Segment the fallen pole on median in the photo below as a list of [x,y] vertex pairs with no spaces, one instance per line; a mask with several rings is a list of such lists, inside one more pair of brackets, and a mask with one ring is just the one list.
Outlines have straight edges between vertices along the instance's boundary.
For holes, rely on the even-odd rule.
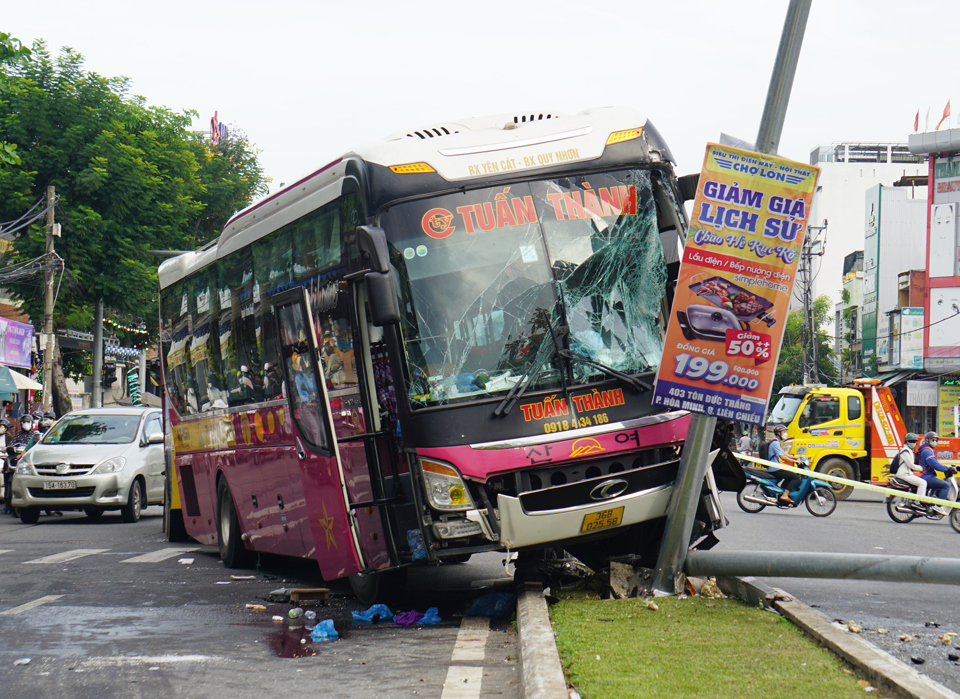
[[689,576],[777,577],[849,579],[895,582],[911,582],[960,585],[960,559],[932,557],[865,554],[808,552],[737,551],[725,552],[692,550],[687,552],[683,571]]

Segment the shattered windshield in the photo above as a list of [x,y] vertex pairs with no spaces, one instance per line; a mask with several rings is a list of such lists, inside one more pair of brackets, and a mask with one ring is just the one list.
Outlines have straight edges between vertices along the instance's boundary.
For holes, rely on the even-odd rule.
[[[381,222],[391,244],[391,261],[398,273],[402,316],[401,330],[409,379],[409,399],[415,406],[490,397],[509,390],[523,379],[532,390],[578,385],[610,378],[597,364],[630,375],[657,369],[661,356],[666,269],[659,231],[655,198],[659,174],[648,170],[622,170],[474,190],[396,205],[385,213]],[[561,350],[589,359],[592,363],[565,359]]]

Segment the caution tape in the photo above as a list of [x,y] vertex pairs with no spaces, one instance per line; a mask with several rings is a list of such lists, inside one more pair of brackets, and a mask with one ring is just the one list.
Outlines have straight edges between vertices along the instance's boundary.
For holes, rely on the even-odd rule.
[[817,479],[872,491],[885,495],[890,495],[953,508],[960,509],[960,503],[926,496],[920,497],[915,493],[888,488],[868,483],[848,479],[823,473],[806,468],[801,469],[796,467],[766,460],[743,454],[735,453],[734,456],[743,461],[748,461],[768,467],[785,470],[803,476],[811,476]]

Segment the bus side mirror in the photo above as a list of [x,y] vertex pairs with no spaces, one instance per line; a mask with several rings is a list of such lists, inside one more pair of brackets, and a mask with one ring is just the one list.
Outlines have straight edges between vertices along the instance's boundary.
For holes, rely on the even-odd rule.
[[682,176],[677,179],[677,185],[682,201],[689,201],[695,199],[700,177],[700,173],[695,173]]
[[363,269],[376,273],[387,274],[389,270],[389,256],[386,235],[381,227],[365,226],[357,226],[354,232],[355,239],[357,261]]
[[392,273],[368,272],[365,276],[368,297],[371,313],[371,322],[378,327],[400,323],[400,309]]

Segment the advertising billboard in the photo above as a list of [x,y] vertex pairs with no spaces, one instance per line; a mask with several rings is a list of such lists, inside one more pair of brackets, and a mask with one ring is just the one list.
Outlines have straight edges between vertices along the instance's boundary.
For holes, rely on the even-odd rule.
[[654,404],[752,424],[762,424],[773,381],[795,277],[819,170],[815,166],[716,144],[708,144],[681,266],[653,399]]

